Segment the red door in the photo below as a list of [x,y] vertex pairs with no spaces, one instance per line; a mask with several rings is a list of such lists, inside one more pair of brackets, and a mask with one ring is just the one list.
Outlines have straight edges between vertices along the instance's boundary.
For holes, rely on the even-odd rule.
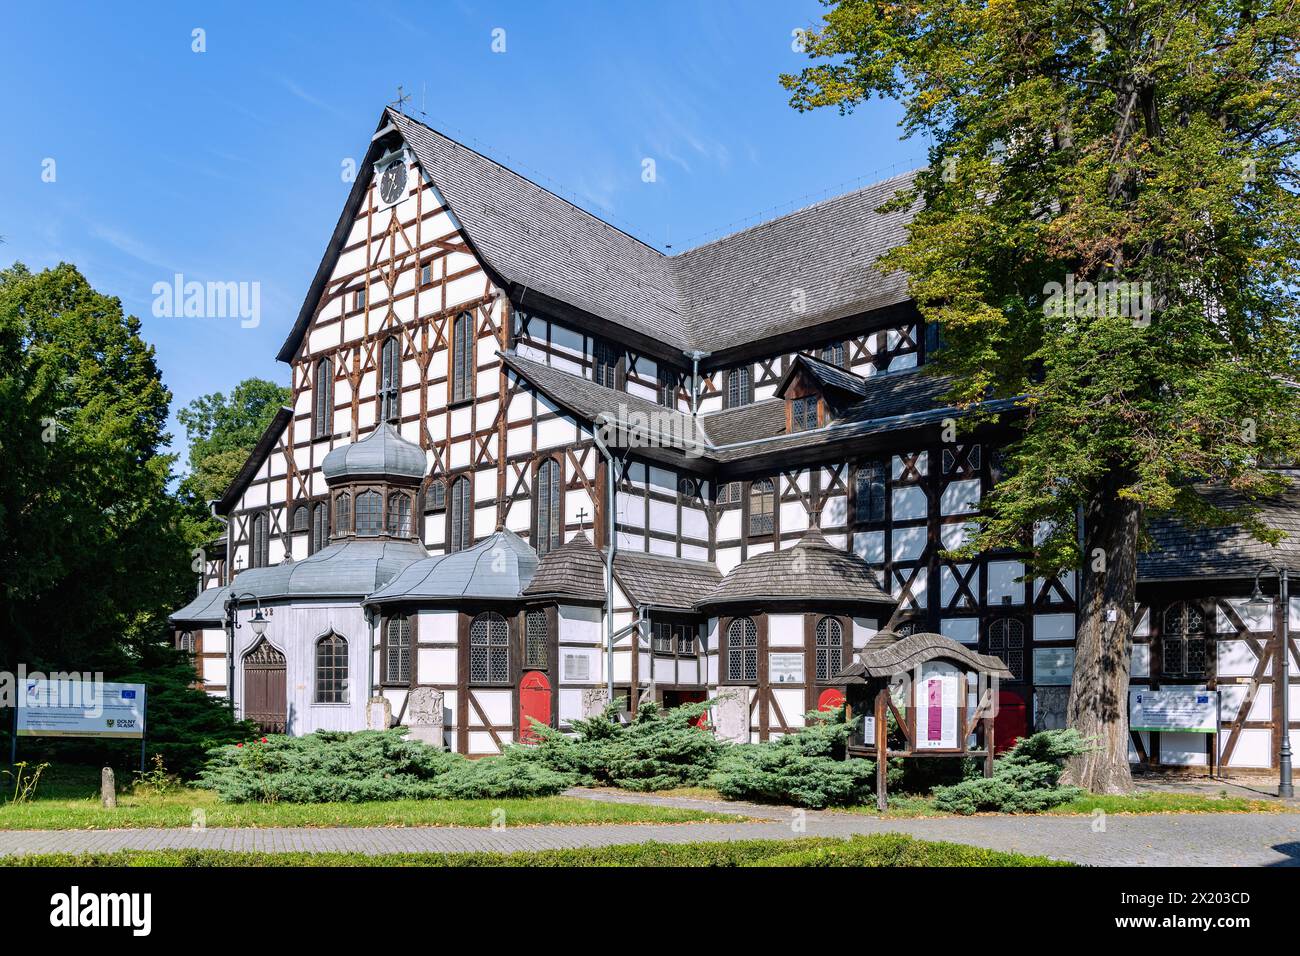
[[833,711],[844,705],[845,701],[845,695],[841,690],[832,688],[822,691],[818,699],[817,709],[822,712]]
[[524,743],[536,743],[538,738],[533,729],[532,720],[547,726],[551,725],[551,687],[545,674],[540,671],[528,671],[521,681],[519,698],[520,702],[519,721],[520,741]]
[[1019,692],[1004,689],[999,691],[999,704],[998,711],[994,719],[995,752],[999,754],[1011,748],[1018,738],[1028,736],[1027,710],[1024,698]]

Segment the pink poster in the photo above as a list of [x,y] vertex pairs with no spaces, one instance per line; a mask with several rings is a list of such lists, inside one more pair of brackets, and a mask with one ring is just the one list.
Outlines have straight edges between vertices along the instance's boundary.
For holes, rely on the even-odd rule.
[[936,678],[927,682],[927,741],[942,741],[943,719],[942,692],[942,682]]

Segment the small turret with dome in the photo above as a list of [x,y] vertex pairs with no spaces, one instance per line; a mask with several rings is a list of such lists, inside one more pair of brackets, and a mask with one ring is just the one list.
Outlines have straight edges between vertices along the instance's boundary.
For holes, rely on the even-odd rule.
[[392,424],[384,422],[359,441],[333,449],[323,460],[321,471],[331,490],[333,524],[331,536],[334,540],[355,537],[384,537],[406,540],[413,539],[417,533],[415,501],[426,467],[425,455],[418,445],[402,437]]

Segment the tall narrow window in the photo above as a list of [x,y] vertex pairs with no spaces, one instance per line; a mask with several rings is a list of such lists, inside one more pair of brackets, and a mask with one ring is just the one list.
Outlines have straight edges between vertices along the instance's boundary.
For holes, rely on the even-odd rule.
[[727,407],[737,407],[749,404],[753,401],[752,391],[751,370],[747,365],[731,369],[727,374]]
[[728,630],[727,658],[728,678],[731,682],[741,683],[757,681],[758,644],[756,627],[754,622],[749,616],[732,620]]
[[320,639],[316,644],[315,667],[315,702],[329,704],[348,703],[348,642],[338,634],[331,633]]
[[470,480],[463,476],[454,481],[451,487],[451,498],[449,510],[448,551],[456,551],[468,548],[472,542],[472,508]]
[[391,617],[387,622],[385,633],[384,662],[384,682],[391,684],[409,684],[411,680],[411,628],[410,617]]
[[390,337],[385,342],[382,349],[381,364],[381,386],[380,390],[381,410],[381,421],[388,422],[397,420],[400,416],[400,402],[401,352],[398,340],[394,337]]
[[254,516],[252,524],[250,567],[265,567],[269,565],[269,537],[267,527],[267,517],[265,513],[259,513]]
[[358,310],[363,309],[366,305],[367,298],[365,289],[362,288],[355,291],[353,297],[353,309]]
[[554,458],[547,458],[541,462],[537,471],[534,490],[534,511],[535,523],[533,545],[540,556],[561,544],[563,532],[560,499],[560,465]]
[[501,615],[494,612],[487,612],[474,617],[470,629],[470,683],[489,683],[500,684],[509,682],[509,629],[506,621]]
[[843,340],[823,346],[820,352],[820,357],[824,362],[841,367],[845,367],[845,346]]
[[838,619],[828,616],[818,619],[815,631],[815,673],[817,681],[825,682],[830,680],[839,673],[843,665],[843,645],[841,624]]
[[1012,673],[1015,680],[1023,680],[1024,656],[1024,624],[1017,618],[1000,618],[990,624],[988,635],[988,653],[1001,659]]
[[446,483],[439,479],[432,481],[425,491],[424,502],[424,510],[426,514],[444,511],[446,507]]
[[329,358],[324,358],[317,364],[315,384],[313,414],[313,438],[327,437],[333,433],[333,378],[332,363]]
[[308,529],[308,508],[304,505],[299,505],[294,509],[292,523],[292,530],[296,532],[299,531],[304,531]]
[[749,497],[748,532],[750,536],[771,535],[774,530],[774,518],[775,498],[773,481],[769,479],[762,479],[751,482]]
[[464,401],[473,397],[474,393],[473,377],[476,367],[474,351],[473,319],[469,313],[463,312],[457,315],[453,323],[451,400],[455,402]]
[[791,431],[795,432],[818,428],[818,399],[816,394],[804,397],[792,399],[790,404],[791,412]]
[[328,544],[329,536],[328,506],[323,501],[314,505],[312,509],[310,545],[310,551],[314,553],[324,548]]
[[1199,607],[1191,602],[1181,602],[1172,605],[1165,611],[1162,635],[1162,675],[1170,677],[1204,677],[1206,673],[1206,631],[1204,615]]
[[351,497],[349,493],[345,492],[335,497],[335,535],[346,535],[352,533],[351,512]]
[[867,461],[859,464],[856,471],[855,488],[855,517],[858,522],[872,522],[883,521],[885,517],[885,500],[886,488],[884,463],[879,461]]
[[409,495],[402,493],[389,494],[387,512],[387,533],[392,536],[405,538],[411,536],[411,501]]
[[602,339],[595,339],[593,349],[593,379],[596,384],[611,388],[618,388],[617,378],[618,365],[622,356],[621,350],[612,344]]
[[677,402],[677,374],[669,367],[660,367],[658,371],[657,394],[658,403],[668,408],[676,408]]
[[524,664],[525,668],[544,669],[548,667],[547,642],[548,633],[547,616],[545,610],[528,610],[525,615],[525,659]]
[[371,490],[359,493],[356,497],[355,515],[356,533],[360,536],[371,536],[378,535],[382,529],[382,497],[379,492]]
[[433,278],[433,268],[432,263],[426,262],[421,266],[420,275],[420,285],[431,285]]

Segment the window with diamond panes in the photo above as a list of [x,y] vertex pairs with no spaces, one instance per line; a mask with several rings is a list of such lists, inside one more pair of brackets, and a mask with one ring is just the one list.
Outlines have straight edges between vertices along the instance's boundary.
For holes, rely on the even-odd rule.
[[817,681],[828,681],[842,669],[843,653],[842,627],[840,621],[832,617],[822,617],[817,623],[815,633],[815,673]]
[[494,612],[487,612],[474,617],[470,629],[470,679],[472,683],[509,683],[509,631],[507,622],[501,615]]
[[546,612],[541,610],[527,611],[525,617],[525,668],[544,669],[548,667],[547,649],[548,627]]
[[1014,618],[1000,618],[991,624],[989,630],[988,653],[1001,659],[1013,675],[1015,680],[1023,680],[1024,660],[1024,626],[1021,620]]
[[728,629],[728,679],[733,682],[757,682],[758,660],[757,627],[751,618],[745,617],[733,620]]
[[384,679],[387,684],[409,684],[411,677],[411,626],[409,617],[389,618],[387,623],[385,647],[385,669]]
[[1206,651],[1207,643],[1205,617],[1200,607],[1190,602],[1179,602],[1169,607],[1165,612],[1162,636],[1162,675],[1170,677],[1206,677]]
[[752,403],[753,397],[751,370],[749,366],[741,366],[730,370],[727,374],[727,383],[726,406],[730,408],[743,406]]

